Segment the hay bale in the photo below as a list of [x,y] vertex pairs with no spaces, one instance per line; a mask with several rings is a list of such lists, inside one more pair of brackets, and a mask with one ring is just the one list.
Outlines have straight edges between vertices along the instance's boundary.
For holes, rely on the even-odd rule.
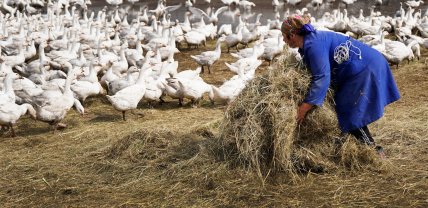
[[280,171],[292,174],[308,172],[323,172],[336,167],[337,162],[342,160],[335,157],[338,153],[333,146],[333,138],[340,134],[331,94],[330,90],[322,107],[316,108],[309,112],[305,121],[302,125],[298,125],[295,118],[298,106],[303,100],[310,84],[310,75],[309,71],[290,62],[283,57],[263,75],[255,78],[239,96],[227,108],[221,127],[222,131],[220,137],[224,144],[228,145],[232,144],[236,146],[236,159],[250,169],[256,170],[261,177]]

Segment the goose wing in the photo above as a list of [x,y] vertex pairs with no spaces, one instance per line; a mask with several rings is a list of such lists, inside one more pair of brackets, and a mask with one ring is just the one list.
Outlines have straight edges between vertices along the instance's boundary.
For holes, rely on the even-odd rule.
[[181,3],[177,5],[167,6],[165,7],[165,11],[170,12],[174,11],[178,9],[183,5]]
[[206,13],[202,10],[198,8],[194,7],[189,7],[190,12],[194,15],[201,17],[204,16],[208,18],[209,18],[208,14]]
[[229,9],[229,7],[228,6],[224,6],[219,8],[215,11],[214,15],[217,16],[223,12]]

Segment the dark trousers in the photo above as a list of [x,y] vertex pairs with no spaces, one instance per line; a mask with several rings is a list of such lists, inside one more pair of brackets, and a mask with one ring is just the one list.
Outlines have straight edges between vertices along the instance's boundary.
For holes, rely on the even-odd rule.
[[367,126],[364,126],[364,127],[350,131],[349,133],[355,137],[358,141],[364,144],[371,145],[375,145],[374,140],[370,133],[370,132]]

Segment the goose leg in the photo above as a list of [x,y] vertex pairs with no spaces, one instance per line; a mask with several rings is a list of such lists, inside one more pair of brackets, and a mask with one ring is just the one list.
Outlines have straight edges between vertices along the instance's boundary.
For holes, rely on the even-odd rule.
[[200,105],[201,99],[198,99],[194,102],[196,102],[196,107],[199,107]]
[[197,108],[198,106],[197,105],[197,101],[196,100],[192,100],[191,105],[192,108]]
[[208,64],[207,68],[208,66],[208,73],[211,74],[210,66]]
[[159,104],[162,105],[164,103],[166,103],[165,99],[164,101],[162,97],[160,97],[159,100]]
[[9,127],[10,126],[2,125],[1,126],[1,131],[7,131]]
[[125,111],[122,111],[122,115],[123,121],[126,121],[125,115]]
[[56,125],[56,129],[59,130],[63,129],[67,127],[67,125],[63,123],[57,123]]
[[204,67],[205,66],[201,65],[201,73],[204,73]]
[[239,51],[238,46],[237,44],[236,49],[239,53]]
[[15,131],[14,131],[12,123],[10,123],[9,126],[11,130],[12,135],[11,133],[12,138],[13,137],[16,137]]
[[179,98],[179,106],[183,106],[183,99],[181,98]]
[[154,108],[154,104],[153,106],[152,101],[148,101],[147,104],[150,109],[153,109]]
[[53,126],[53,132],[51,133],[55,134],[57,129],[57,123],[53,124],[52,128]]

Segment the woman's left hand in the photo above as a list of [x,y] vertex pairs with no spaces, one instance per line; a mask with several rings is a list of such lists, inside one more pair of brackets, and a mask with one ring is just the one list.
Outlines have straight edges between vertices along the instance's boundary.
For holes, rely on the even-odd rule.
[[307,103],[302,103],[298,108],[296,119],[299,124],[301,124],[304,120],[307,113],[312,107],[314,105]]

